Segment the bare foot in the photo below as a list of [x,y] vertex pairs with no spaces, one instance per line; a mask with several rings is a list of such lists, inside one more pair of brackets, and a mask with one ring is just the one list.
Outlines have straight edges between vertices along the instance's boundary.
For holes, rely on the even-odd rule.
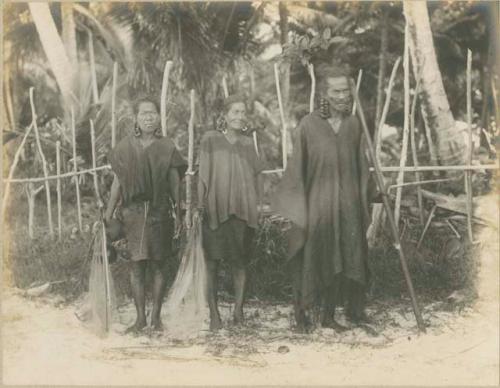
[[349,330],[349,328],[345,326],[340,324],[332,318],[333,319],[328,319],[323,321],[321,325],[325,328],[331,328],[337,332],[340,333]]
[[223,327],[222,322],[220,318],[220,316],[213,316],[215,317],[210,317],[210,325],[209,327],[210,331],[217,331],[221,329]]
[[164,329],[161,319],[156,319],[151,322],[152,331],[157,332],[162,332]]
[[129,327],[125,330],[125,334],[136,334],[138,333],[146,327],[146,322],[140,321],[136,321],[133,325]]
[[244,318],[243,309],[235,309],[234,313],[233,314],[233,321],[235,325],[242,325],[244,322]]

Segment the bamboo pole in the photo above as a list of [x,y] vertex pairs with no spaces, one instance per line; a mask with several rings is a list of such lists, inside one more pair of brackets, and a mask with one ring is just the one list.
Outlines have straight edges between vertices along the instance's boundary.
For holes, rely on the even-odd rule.
[[8,180],[3,182],[6,183],[4,190],[2,206],[2,220],[5,215],[7,205],[10,192],[10,184],[16,168],[19,161],[20,156],[24,148],[27,139],[33,127],[33,121],[27,129],[17,150],[14,156],[13,163],[10,168],[8,178]]
[[[59,177],[57,180],[57,203],[58,225],[58,239],[61,240],[62,234],[62,215],[61,192],[61,180]],[[56,172],[58,176],[61,174],[60,147],[60,141],[56,141]]]
[[[413,165],[418,167],[419,165],[417,153],[417,149],[415,137],[415,117],[416,105],[420,89],[421,75],[420,75],[415,88],[415,93],[413,99],[410,116],[410,125],[411,143],[412,157]],[[420,185],[417,185],[417,201],[419,210],[419,214],[420,222],[423,226],[424,222],[424,215],[423,200]],[[418,184],[420,181],[420,173],[416,171],[415,175],[415,179]]]
[[[356,86],[356,91],[359,92],[361,82],[363,73],[363,71],[361,68],[358,73],[357,81]],[[352,113],[352,115],[355,115],[356,113],[356,104],[357,103],[353,102]]]
[[314,104],[316,89],[316,80],[314,70],[314,65],[310,63],[308,66],[309,75],[311,79],[311,89],[309,105],[309,111],[311,114],[314,110]]
[[275,81],[278,99],[280,115],[282,127],[282,159],[283,169],[286,169],[287,165],[287,135],[286,124],[283,105],[280,86],[279,75],[278,63],[274,64]]
[[93,41],[93,36],[92,32],[88,29],[88,43],[89,57],[91,76],[92,95],[94,104],[97,104],[99,100],[96,69],[95,62],[94,50]]
[[394,83],[395,78],[401,59],[399,56],[393,67],[386,92],[386,96],[382,113],[379,123],[376,123],[377,127],[375,133],[374,138],[376,150],[376,154],[378,162],[380,163],[381,141],[381,130],[385,122],[388,112],[391,99],[392,90]]
[[47,208],[48,218],[49,232],[52,237],[54,233],[52,218],[52,213],[49,181],[47,180],[48,174],[48,169],[46,160],[41,146],[40,137],[37,124],[37,118],[34,103],[34,89],[32,86],[29,90],[31,110],[33,119],[33,125],[35,132],[36,138],[36,142],[40,156],[42,160],[42,164],[45,181],[45,185]]
[[[72,141],[73,163],[73,173],[76,174],[78,173],[77,163],[76,142],[76,137],[75,120],[74,109],[75,108],[71,107],[71,119]],[[82,232],[83,228],[82,223],[81,202],[80,193],[79,180],[78,175],[72,175],[74,178],[77,203],[77,207],[78,223],[79,231]]]
[[192,181],[193,169],[194,147],[194,129],[195,107],[195,93],[194,89],[191,89],[190,94],[190,116],[188,126],[188,170],[186,173],[186,226],[189,230],[192,225],[191,215],[192,213]]
[[114,61],[113,70],[112,88],[111,105],[111,147],[114,148],[116,144],[116,90],[117,86],[118,68],[118,63]]
[[[472,155],[473,151],[472,134],[472,84],[471,86],[472,78],[471,74],[472,66],[472,54],[471,50],[468,50],[467,55],[467,69],[466,73],[467,77],[467,117],[468,139],[468,150],[467,161],[470,166],[472,163]],[[472,244],[473,241],[472,219],[473,215],[473,204],[472,181],[472,171],[466,171],[464,176],[465,178],[465,190],[467,199],[466,203],[467,213],[467,223],[468,235]]]
[[169,84],[169,77],[171,69],[173,65],[173,61],[167,61],[165,65],[163,76],[161,94],[161,104],[160,108],[161,120],[161,127],[163,136],[167,136],[167,96]]
[[[408,147],[409,129],[410,99],[410,85],[409,52],[409,28],[407,23],[406,25],[405,32],[403,65],[404,75],[404,114],[403,137],[403,141],[400,158],[400,167],[405,167],[406,165]],[[394,214],[396,227],[399,227],[400,211],[403,187],[399,186],[396,193],[395,208]],[[404,182],[404,171],[399,171],[397,179],[397,184],[400,185]]]
[[425,325],[422,318],[408,267],[407,261],[402,248],[398,231],[392,212],[386,192],[382,174],[379,167],[379,164],[376,158],[375,151],[366,122],[362,107],[354,84],[351,79],[351,91],[356,102],[357,106],[357,113],[362,125],[363,130],[367,142],[369,154],[375,170],[375,175],[378,187],[381,193],[385,209],[389,220],[395,243],[395,247],[398,251],[401,265],[406,283],[411,299],[413,311],[420,331],[425,332]]

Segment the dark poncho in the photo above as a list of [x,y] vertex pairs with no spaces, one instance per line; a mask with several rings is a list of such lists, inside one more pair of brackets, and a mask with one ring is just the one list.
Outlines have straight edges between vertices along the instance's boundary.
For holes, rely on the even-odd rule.
[[122,206],[127,207],[131,202],[138,201],[151,201],[151,206],[156,207],[165,203],[168,196],[168,170],[171,168],[178,168],[181,178],[185,171],[186,163],[171,140],[167,138],[160,138],[144,149],[139,140],[133,136],[129,136],[120,141],[116,147],[110,152],[109,157],[112,169],[118,178],[121,188],[122,202]]
[[306,308],[314,302],[323,289],[330,286],[338,274],[365,286],[368,280],[366,230],[369,224],[368,193],[369,168],[364,146],[364,141],[358,121],[354,116],[347,117],[341,123],[339,131],[336,135],[329,123],[316,112],[303,118],[297,131],[294,146],[294,155],[290,158],[287,168],[274,196],[272,205],[274,210],[292,221],[292,227],[288,234],[288,257],[303,255],[303,266],[301,288],[302,302]]

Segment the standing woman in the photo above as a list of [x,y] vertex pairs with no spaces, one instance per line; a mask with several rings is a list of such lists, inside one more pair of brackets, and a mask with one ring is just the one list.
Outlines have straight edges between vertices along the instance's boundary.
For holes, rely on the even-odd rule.
[[[151,325],[154,330],[163,330],[160,316],[165,287],[165,276],[166,260],[172,253],[172,240],[180,218],[179,197],[180,178],[184,171],[186,164],[171,140],[162,136],[160,125],[159,107],[153,98],[142,98],[135,102],[134,107],[136,122],[133,134],[123,139],[110,153],[109,157],[114,175],[109,202],[105,216],[106,222],[110,221],[118,204],[120,204],[121,215],[131,257],[131,286],[137,314],[136,322],[125,332],[138,332],[147,325],[145,310],[145,282],[146,264],[149,263],[153,272],[153,308],[151,316]],[[171,211],[173,203],[175,207],[175,222]]]
[[232,268],[235,294],[234,323],[240,325],[243,321],[243,306],[246,278],[246,267],[250,257],[254,233],[258,225],[259,216],[257,206],[261,202],[262,188],[262,178],[259,174],[264,168],[254,148],[252,138],[245,135],[246,129],[246,107],[244,98],[237,96],[230,96],[225,100],[222,114],[218,121],[218,130],[206,132],[200,144],[200,161],[198,185],[198,205],[204,217],[203,226],[203,244],[207,261],[208,279],[208,301],[210,312],[210,330],[219,330],[222,324],[217,304],[217,270],[219,260],[228,260]]

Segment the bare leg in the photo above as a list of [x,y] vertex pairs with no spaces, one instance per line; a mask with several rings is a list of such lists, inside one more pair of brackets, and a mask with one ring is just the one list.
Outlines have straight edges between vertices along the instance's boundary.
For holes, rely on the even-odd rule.
[[246,268],[241,268],[233,267],[233,281],[235,293],[235,307],[233,316],[234,320],[234,323],[238,325],[243,323],[244,319],[243,310],[244,295],[245,291],[246,279]]
[[214,331],[218,330],[222,328],[222,323],[221,321],[217,303],[217,262],[212,260],[207,260],[207,286],[208,302],[210,313],[210,330]]
[[293,297],[294,313],[297,331],[301,333],[306,333],[308,330],[308,325],[306,316],[305,311],[302,306],[301,286],[302,284],[302,258],[300,253],[297,256],[291,259],[290,264],[290,268],[292,280]]
[[165,263],[163,262],[152,260],[151,265],[153,272],[153,305],[151,323],[152,328],[159,331],[163,330],[163,326],[161,320],[161,311],[165,288]]
[[130,275],[131,285],[136,312],[137,316],[136,321],[133,325],[126,330],[126,333],[133,332],[138,332],[146,326],[145,303],[145,277],[146,261],[143,260],[139,261],[135,261],[131,262],[131,266]]

